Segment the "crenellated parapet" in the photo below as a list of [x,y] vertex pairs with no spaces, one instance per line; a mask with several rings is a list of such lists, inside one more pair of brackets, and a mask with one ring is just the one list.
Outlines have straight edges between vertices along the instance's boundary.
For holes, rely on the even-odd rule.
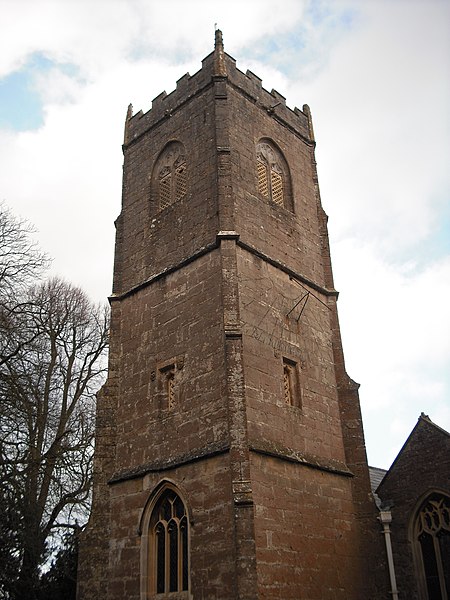
[[[245,73],[237,68],[235,59],[224,52],[221,40],[221,32],[216,30],[216,46],[213,52],[202,61],[202,68],[192,76],[188,72],[177,81],[175,90],[168,94],[164,91],[153,99],[151,109],[145,113],[141,110],[135,114],[127,113],[125,127],[124,146],[130,144],[165,119],[169,119],[184,106],[219,80],[226,80],[228,84],[272,117],[312,144],[314,144],[311,119],[309,109],[289,108],[286,104],[286,98],[276,90],[267,91],[262,85],[262,80],[248,69]],[[219,43],[217,43],[217,33],[220,34]]]

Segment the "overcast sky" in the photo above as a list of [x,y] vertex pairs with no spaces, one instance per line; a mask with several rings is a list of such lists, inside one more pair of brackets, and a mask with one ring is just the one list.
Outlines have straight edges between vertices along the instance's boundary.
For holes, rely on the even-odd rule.
[[185,72],[195,73],[213,48],[215,23],[223,30],[225,50],[235,58],[241,71],[251,70],[262,78],[265,89],[275,88],[286,97],[290,108],[310,104],[317,142],[316,154],[323,205],[329,216],[329,229],[336,288],[340,291],[339,310],[348,375],[359,382],[369,464],[388,468],[422,411],[448,432],[450,423],[450,0],[278,0],[157,0],[0,0],[0,199],[35,225],[40,246],[53,257],[53,271],[82,286],[94,300],[105,300],[111,290],[115,219],[120,212],[123,127],[128,103],[145,112],[161,90],[172,91],[176,82]]

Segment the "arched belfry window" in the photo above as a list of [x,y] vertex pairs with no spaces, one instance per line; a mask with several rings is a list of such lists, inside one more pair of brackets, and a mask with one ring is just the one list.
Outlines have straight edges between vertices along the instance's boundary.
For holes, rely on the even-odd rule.
[[423,590],[423,597],[429,600],[450,600],[450,498],[438,493],[432,493],[423,503],[416,517],[414,527],[414,536],[419,561],[421,582]]
[[142,520],[141,560],[142,574],[141,598],[145,599],[169,597],[169,594],[177,592],[177,598],[188,598],[189,582],[189,526],[186,506],[173,484],[164,484],[147,507]]
[[268,140],[261,140],[257,145],[257,171],[258,193],[263,199],[271,201],[292,211],[291,185],[288,166],[281,152],[273,143]]
[[157,207],[160,211],[164,209],[185,197],[187,192],[187,172],[186,153],[183,145],[179,142],[170,142],[161,153],[156,163],[154,171],[153,180],[154,195],[156,199]]

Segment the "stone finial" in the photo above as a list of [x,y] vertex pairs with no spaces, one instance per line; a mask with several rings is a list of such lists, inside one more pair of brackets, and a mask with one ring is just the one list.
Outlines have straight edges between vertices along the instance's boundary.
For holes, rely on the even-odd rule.
[[128,141],[128,125],[129,121],[133,115],[133,107],[131,103],[130,103],[128,107],[125,121],[124,134],[124,143],[125,145]]
[[309,107],[306,103],[303,106],[303,111],[306,116],[307,116],[308,122],[308,126],[310,137],[313,142],[315,141],[313,126],[311,112]]
[[214,60],[214,75],[219,76],[226,77],[227,75],[224,53],[223,39],[221,30],[217,29],[215,31],[215,37]]

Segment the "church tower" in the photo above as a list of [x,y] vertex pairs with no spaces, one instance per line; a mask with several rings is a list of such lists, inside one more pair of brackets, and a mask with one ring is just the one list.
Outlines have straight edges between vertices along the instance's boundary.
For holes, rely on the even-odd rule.
[[357,386],[346,374],[339,329],[325,215],[320,200],[314,153],[315,143],[309,107],[289,109],[278,91],[267,92],[256,75],[239,71],[233,58],[224,52],[221,31],[216,31],[215,48],[195,75],[183,75],[172,94],[160,93],[147,113],[128,111],[125,128],[122,211],[118,217],[113,291],[109,375],[98,399],[93,508],[80,553],[78,600],[137,600],[160,599],[226,600],[245,599],[365,600],[386,597],[372,586],[376,564],[377,525],[370,490]]

